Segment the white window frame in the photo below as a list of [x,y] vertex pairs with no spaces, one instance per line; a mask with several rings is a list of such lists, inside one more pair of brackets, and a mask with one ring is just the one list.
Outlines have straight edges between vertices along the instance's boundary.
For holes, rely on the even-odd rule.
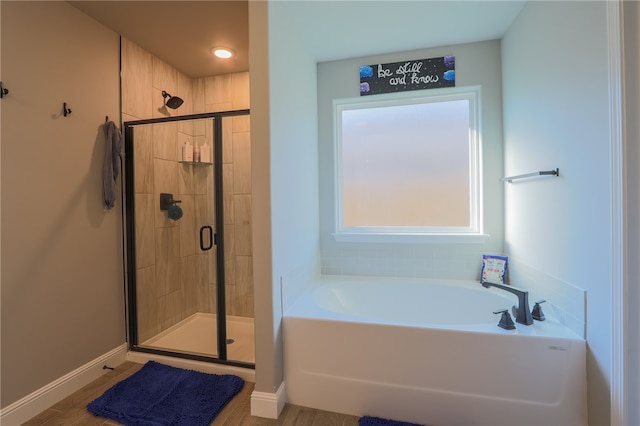
[[[335,231],[332,235],[337,241],[354,242],[382,242],[477,243],[484,242],[489,236],[483,233],[482,202],[482,190],[480,108],[480,86],[475,86],[422,90],[353,98],[337,99],[333,100],[334,124],[335,204]],[[345,226],[343,222],[342,161],[342,111],[363,108],[371,108],[435,102],[455,101],[456,100],[469,100],[469,149],[470,227],[363,227]]]

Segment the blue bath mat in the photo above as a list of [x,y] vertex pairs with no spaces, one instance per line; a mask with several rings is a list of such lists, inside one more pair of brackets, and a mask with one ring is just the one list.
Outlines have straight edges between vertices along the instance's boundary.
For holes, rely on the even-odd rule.
[[208,426],[225,405],[242,389],[244,382],[240,377],[229,375],[215,375],[177,368],[155,362],[150,360],[137,372],[110,388],[101,396],[90,403],[86,408],[95,415],[112,419],[129,426]]
[[366,416],[362,416],[358,422],[359,426],[422,426],[417,424],[386,419],[376,417]]

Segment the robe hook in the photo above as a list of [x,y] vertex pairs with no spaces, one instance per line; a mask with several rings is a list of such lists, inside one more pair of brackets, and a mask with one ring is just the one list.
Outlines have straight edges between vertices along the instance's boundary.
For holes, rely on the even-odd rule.
[[63,116],[65,116],[65,117],[72,113],[72,110],[69,108],[67,108],[67,104],[65,101],[63,104]]
[[2,83],[0,80],[0,99],[2,98],[9,93],[9,90],[5,88],[3,88]]

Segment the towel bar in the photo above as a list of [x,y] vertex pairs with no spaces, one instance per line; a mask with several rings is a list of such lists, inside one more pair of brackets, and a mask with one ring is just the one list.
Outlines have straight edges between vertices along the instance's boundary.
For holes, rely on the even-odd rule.
[[524,174],[502,178],[499,180],[503,182],[505,181],[510,183],[514,180],[539,176],[543,176],[547,175],[552,176],[559,176],[559,168],[554,169],[556,170],[542,171],[535,172]]

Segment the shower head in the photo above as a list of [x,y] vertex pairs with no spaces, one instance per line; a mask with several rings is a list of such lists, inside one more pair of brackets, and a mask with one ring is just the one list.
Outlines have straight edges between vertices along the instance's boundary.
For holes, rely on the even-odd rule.
[[162,95],[164,99],[168,98],[165,102],[166,106],[172,109],[176,109],[182,105],[184,101],[179,97],[175,96],[171,96],[170,94],[165,91],[162,91]]

